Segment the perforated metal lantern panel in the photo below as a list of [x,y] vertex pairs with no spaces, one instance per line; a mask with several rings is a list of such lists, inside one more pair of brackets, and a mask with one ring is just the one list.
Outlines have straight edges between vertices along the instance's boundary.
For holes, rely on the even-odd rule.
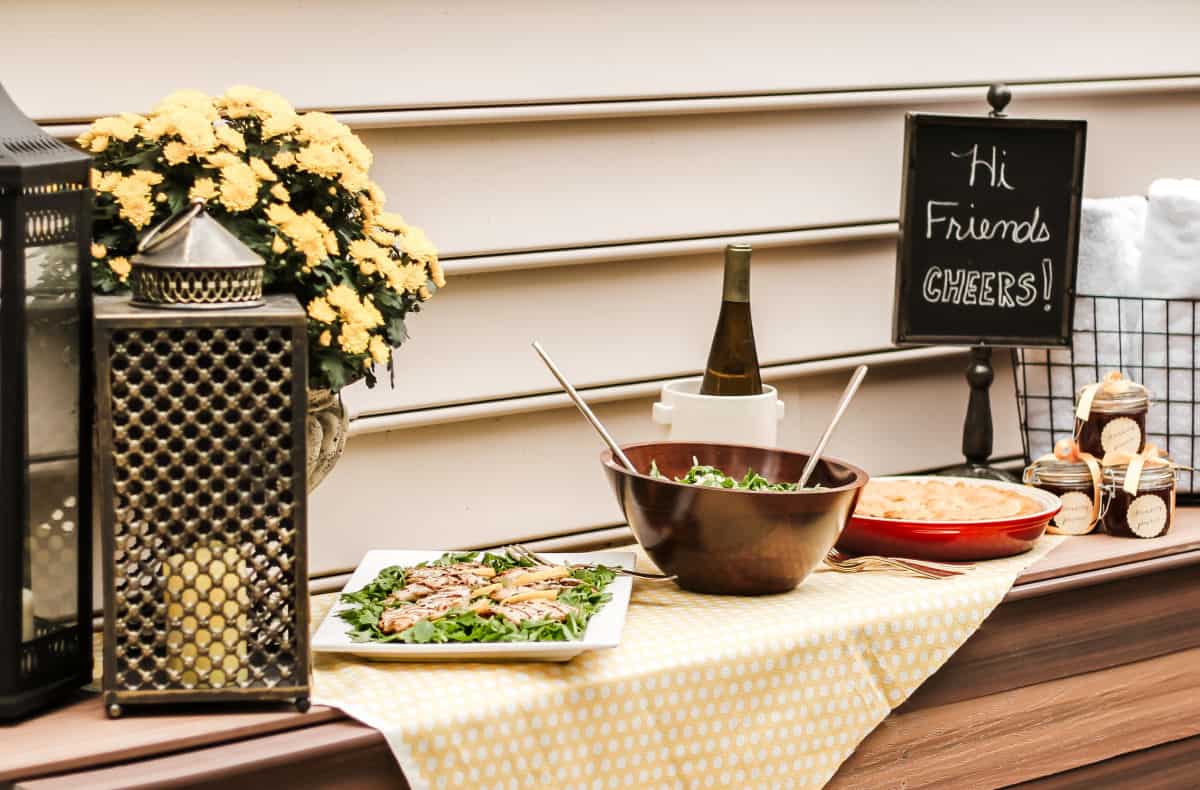
[[123,299],[96,300],[102,525],[105,557],[105,661],[103,685],[107,705],[169,701],[293,699],[306,708],[309,681],[305,514],[306,325],[303,309],[290,297],[271,297],[263,308],[192,312],[132,307]]

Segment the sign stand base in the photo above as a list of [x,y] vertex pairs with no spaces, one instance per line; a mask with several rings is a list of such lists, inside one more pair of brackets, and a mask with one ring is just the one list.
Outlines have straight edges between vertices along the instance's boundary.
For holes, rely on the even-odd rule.
[[970,350],[969,362],[966,371],[966,379],[970,387],[970,394],[964,426],[962,451],[966,459],[966,464],[945,470],[942,474],[951,476],[987,479],[1016,483],[1016,478],[1006,472],[990,467],[987,463],[993,448],[993,424],[990,406],[989,390],[995,376],[991,363],[992,349],[987,346],[973,346]]

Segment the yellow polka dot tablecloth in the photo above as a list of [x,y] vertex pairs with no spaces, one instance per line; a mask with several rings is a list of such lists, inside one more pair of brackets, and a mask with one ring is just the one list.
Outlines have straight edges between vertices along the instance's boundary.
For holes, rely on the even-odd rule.
[[[789,594],[753,598],[697,595],[666,584],[636,582],[620,647],[586,653],[565,664],[516,663],[426,664],[374,663],[349,657],[317,656],[312,701],[337,708],[384,733],[413,790],[561,788],[817,788],[825,784],[862,739],[942,665],[1000,602],[1022,570],[1052,549],[1062,538],[1047,535],[1027,554],[980,564],[968,574],[936,581],[877,572],[848,574],[819,570]],[[320,622],[335,596],[314,599],[314,622]]]

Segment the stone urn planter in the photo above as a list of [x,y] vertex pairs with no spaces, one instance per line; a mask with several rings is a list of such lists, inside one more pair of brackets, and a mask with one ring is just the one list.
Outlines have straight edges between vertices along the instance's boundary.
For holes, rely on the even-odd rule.
[[348,420],[342,400],[329,389],[311,389],[308,394],[307,437],[307,475],[309,492],[313,491],[334,467],[344,451],[348,428]]

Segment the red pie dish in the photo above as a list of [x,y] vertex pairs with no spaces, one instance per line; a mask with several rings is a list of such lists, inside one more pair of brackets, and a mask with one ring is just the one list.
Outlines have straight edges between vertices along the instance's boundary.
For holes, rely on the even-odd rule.
[[959,483],[969,486],[984,486],[1009,492],[1033,501],[1039,507],[1035,511],[1002,518],[942,520],[922,520],[854,514],[836,543],[838,550],[855,555],[878,555],[949,561],[976,561],[1016,555],[1030,549],[1062,506],[1060,500],[1049,492],[1017,484],[986,480],[907,476],[874,478],[880,483],[908,481],[919,486],[934,481]]

